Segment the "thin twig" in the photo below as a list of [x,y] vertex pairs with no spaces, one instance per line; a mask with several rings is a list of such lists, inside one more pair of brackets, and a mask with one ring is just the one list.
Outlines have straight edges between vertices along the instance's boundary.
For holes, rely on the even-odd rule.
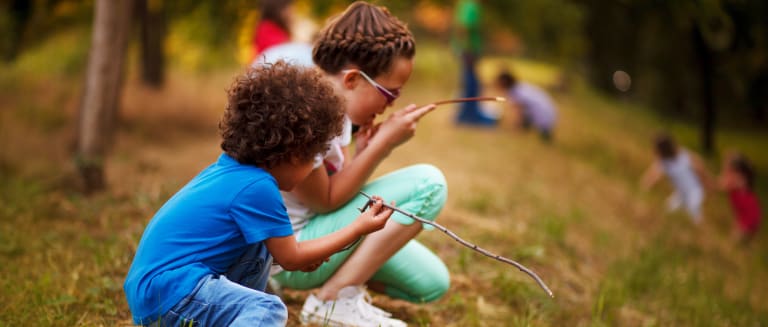
[[431,103],[437,106],[438,105],[453,103],[467,102],[478,101],[494,101],[503,102],[507,101],[506,98],[502,97],[471,97],[467,98],[462,98],[438,101]]
[[[554,294],[538,275],[526,267],[510,259],[497,255],[464,240],[451,231],[437,223],[417,216],[394,206],[383,203],[384,207],[392,209],[422,223],[428,224],[440,230],[455,240],[463,245],[484,255],[500,261],[514,266],[534,279],[538,284],[550,297],[554,298]],[[363,208],[358,208],[361,212],[366,210],[373,202],[372,197],[361,190],[359,193],[369,199]]]

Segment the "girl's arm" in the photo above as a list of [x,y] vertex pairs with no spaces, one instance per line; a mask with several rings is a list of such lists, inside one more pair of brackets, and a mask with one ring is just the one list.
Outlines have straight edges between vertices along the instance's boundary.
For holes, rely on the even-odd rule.
[[658,161],[654,161],[646,170],[641,179],[641,186],[644,190],[648,190],[660,180],[663,175],[663,170],[661,169],[661,165]]
[[[306,205],[314,211],[321,213],[328,212],[336,209],[353,198],[362,187],[381,161],[389,155],[394,148],[402,144],[414,135],[417,122],[423,116],[434,109],[434,105],[419,107],[411,105],[404,109],[394,113],[385,121],[375,126],[367,127],[373,132],[368,135],[362,136],[367,138],[365,144],[354,157],[347,156],[344,168],[330,177],[322,166],[316,169],[293,190],[293,194]],[[345,147],[344,151],[345,155],[350,151]]]
[[710,173],[706,167],[703,159],[699,156],[693,153],[689,152],[690,154],[692,165],[694,170],[701,181],[704,187],[708,189],[712,189],[716,188],[716,184],[715,179]]
[[316,212],[323,213],[333,211],[353,198],[355,194],[359,191],[381,161],[392,151],[383,147],[369,147],[362,153],[354,158],[348,158],[349,163],[344,162],[346,167],[330,177],[324,165],[313,170],[292,192],[302,203]]
[[730,163],[729,156],[725,156],[722,161],[720,171],[717,177],[717,187],[719,191],[728,191],[733,183],[732,175],[729,170]]
[[265,240],[265,244],[276,262],[286,270],[301,270],[310,267],[310,270],[329,258],[333,254],[365,235],[383,228],[394,210],[384,207],[381,198],[376,197],[376,201],[351,224],[333,233],[320,238],[302,242],[297,242],[294,236],[276,237]]

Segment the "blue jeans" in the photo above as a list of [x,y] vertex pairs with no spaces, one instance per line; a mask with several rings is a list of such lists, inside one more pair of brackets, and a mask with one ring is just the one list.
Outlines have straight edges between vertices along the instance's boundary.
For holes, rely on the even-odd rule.
[[[476,72],[476,65],[478,57],[475,53],[463,52],[461,60],[462,67],[463,97],[476,97],[480,95],[481,91],[481,85]],[[460,109],[456,119],[456,123],[479,126],[493,126],[497,123],[495,119],[483,113],[478,102],[472,101],[468,102],[464,102],[459,105]]]
[[[153,327],[200,326],[285,326],[287,322],[287,309],[279,297],[263,292],[269,275],[269,264],[272,260],[262,242],[249,248],[239,261],[230,270],[226,275],[208,275],[202,278],[194,290],[186,297],[168,311],[162,318],[149,325]],[[227,278],[237,278],[231,280]]]

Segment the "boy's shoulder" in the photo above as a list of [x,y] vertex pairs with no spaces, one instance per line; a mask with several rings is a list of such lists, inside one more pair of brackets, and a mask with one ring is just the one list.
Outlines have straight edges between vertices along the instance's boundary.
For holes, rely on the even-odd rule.
[[258,182],[263,182],[276,185],[273,177],[265,170],[256,166],[246,164],[242,164],[225,153],[221,153],[217,161],[212,164],[202,171],[193,179],[192,184],[202,185],[223,185],[230,189],[243,188]]

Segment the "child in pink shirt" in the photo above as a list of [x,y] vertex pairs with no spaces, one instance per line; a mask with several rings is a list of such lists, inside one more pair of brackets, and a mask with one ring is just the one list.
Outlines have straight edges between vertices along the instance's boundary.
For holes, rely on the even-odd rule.
[[743,241],[748,241],[755,235],[758,230],[761,218],[761,212],[759,202],[754,190],[754,185],[755,175],[754,170],[747,158],[740,154],[734,153],[725,158],[719,182],[721,189],[728,193],[729,200],[735,215],[737,228],[734,233]]

